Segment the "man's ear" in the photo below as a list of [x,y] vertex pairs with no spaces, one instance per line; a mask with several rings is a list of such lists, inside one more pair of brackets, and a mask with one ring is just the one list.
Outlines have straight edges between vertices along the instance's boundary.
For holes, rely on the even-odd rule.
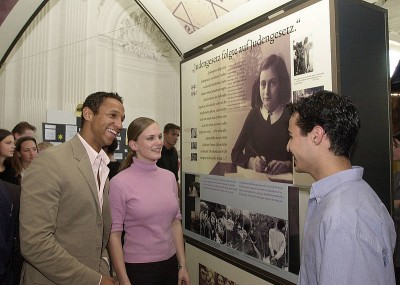
[[131,139],[128,143],[129,146],[132,150],[137,151],[138,150],[136,142],[132,140]]
[[88,107],[84,107],[82,111],[83,116],[85,120],[90,121],[91,121],[92,117],[93,117],[93,113],[91,109]]
[[320,144],[325,134],[325,130],[320,126],[319,125],[315,126],[311,132],[312,136],[311,135],[313,143],[318,145],[319,144]]

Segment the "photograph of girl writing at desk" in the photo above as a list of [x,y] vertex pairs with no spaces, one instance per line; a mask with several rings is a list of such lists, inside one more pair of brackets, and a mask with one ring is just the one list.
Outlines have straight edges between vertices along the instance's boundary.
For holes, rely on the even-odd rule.
[[241,167],[246,168],[253,169],[258,172],[263,172],[272,175],[287,173],[292,171],[292,166],[291,155],[286,150],[286,146],[289,138],[287,128],[288,130],[289,115],[285,107],[289,101],[291,96],[291,91],[289,74],[284,60],[280,55],[272,54],[263,61],[260,68],[259,77],[253,85],[252,96],[252,107],[245,121],[241,131],[232,150],[231,156],[232,162]]

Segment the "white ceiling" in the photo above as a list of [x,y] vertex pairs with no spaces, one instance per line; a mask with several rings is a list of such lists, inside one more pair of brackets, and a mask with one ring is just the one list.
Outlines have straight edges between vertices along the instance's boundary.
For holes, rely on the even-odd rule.
[[[18,1],[14,8],[0,27],[0,36],[1,40],[0,49],[0,59],[2,59],[6,51],[10,46],[13,40],[17,35],[25,23],[24,19],[28,19],[39,5],[42,1],[30,0],[25,0],[23,1]],[[367,0],[365,1],[389,10],[388,11],[389,41],[390,70],[391,75],[400,59],[400,0]],[[240,9],[239,5],[238,9]]]

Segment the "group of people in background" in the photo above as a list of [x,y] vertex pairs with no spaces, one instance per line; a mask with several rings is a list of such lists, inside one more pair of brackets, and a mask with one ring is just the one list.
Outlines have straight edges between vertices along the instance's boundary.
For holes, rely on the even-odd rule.
[[0,206],[1,215],[0,222],[0,231],[2,235],[0,241],[1,254],[0,255],[0,284],[18,284],[22,265],[22,257],[20,253],[19,234],[19,229],[18,225],[19,217],[20,195],[20,189],[21,181],[24,176],[26,171],[32,162],[37,156],[40,150],[34,137],[36,127],[27,122],[23,121],[15,126],[12,131],[0,128]]
[[35,157],[37,156],[39,152],[36,140],[33,136],[36,128],[27,122],[21,122],[14,127],[14,128],[11,132],[4,129],[0,129],[0,140],[2,148],[0,150],[0,179],[17,185],[21,185],[21,180],[26,170]]

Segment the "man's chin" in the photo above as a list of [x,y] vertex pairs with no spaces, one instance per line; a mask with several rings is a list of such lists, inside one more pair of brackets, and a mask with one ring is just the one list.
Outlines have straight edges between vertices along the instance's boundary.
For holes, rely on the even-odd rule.
[[301,169],[301,166],[300,168],[296,162],[295,160],[294,165],[294,170],[298,173],[305,173],[305,171]]
[[294,167],[295,171],[298,173],[308,173],[306,171],[298,167]]

